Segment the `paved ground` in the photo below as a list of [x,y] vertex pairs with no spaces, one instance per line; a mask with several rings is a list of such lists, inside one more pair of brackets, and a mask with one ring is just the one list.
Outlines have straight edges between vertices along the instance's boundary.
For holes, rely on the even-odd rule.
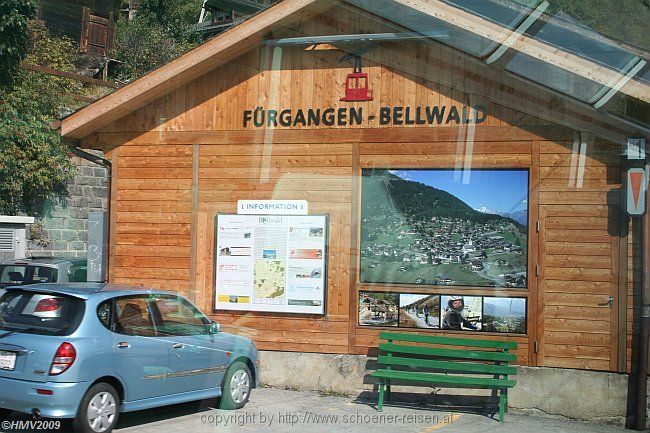
[[[210,408],[218,405],[218,401],[212,401],[179,405],[122,415],[116,433],[172,433],[183,432],[190,433],[245,432],[283,433],[287,432],[346,433],[388,432],[393,433],[429,433],[439,429],[445,432],[552,433],[619,433],[628,432],[623,427],[588,423],[560,418],[534,416],[513,412],[506,415],[506,420],[503,424],[482,414],[456,411],[452,412],[420,407],[404,407],[386,406],[383,412],[377,412],[373,406],[374,401],[358,401],[349,397],[326,396],[313,392],[304,392],[267,388],[255,389],[249,402],[243,409],[236,411],[224,411]],[[30,420],[26,416],[15,414],[11,417],[11,421]],[[35,429],[0,429],[1,432],[36,431]],[[69,424],[65,423],[61,429],[50,431],[67,432]]]

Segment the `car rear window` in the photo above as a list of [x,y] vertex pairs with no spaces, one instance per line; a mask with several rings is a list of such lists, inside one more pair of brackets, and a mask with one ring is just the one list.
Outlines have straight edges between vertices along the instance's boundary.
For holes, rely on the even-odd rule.
[[3,266],[0,266],[0,283],[3,285],[20,285],[42,283],[56,282],[58,277],[58,270],[55,268],[43,266],[8,265],[7,265]]
[[78,327],[84,312],[84,300],[56,293],[46,293],[9,289],[0,298],[0,335],[5,332],[17,332],[34,334],[63,336],[73,333]]

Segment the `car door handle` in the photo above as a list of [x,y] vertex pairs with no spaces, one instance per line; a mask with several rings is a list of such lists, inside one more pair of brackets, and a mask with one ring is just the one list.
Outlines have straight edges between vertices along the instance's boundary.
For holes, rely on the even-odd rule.
[[121,342],[117,344],[117,347],[121,349],[127,349],[131,347],[131,345],[129,343],[125,342]]
[[172,345],[172,348],[177,349],[181,349],[185,347],[185,345],[181,343],[176,343]]

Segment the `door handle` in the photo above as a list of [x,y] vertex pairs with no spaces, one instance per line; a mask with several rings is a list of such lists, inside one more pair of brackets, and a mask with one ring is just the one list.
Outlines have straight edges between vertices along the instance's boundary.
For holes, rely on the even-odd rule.
[[129,343],[125,342],[119,342],[117,345],[118,348],[123,349],[127,349],[131,347],[131,345]]
[[185,345],[181,343],[176,343],[172,345],[172,348],[177,349],[181,349],[185,347]]
[[610,306],[611,307],[613,305],[614,301],[615,298],[612,296],[610,296],[607,302],[603,303],[599,303],[598,306],[602,306],[602,307],[606,306]]

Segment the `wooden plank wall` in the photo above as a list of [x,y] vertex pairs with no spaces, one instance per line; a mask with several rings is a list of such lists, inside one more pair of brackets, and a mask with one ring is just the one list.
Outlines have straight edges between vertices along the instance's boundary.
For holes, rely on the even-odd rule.
[[[236,204],[238,199],[299,199],[308,201],[310,213],[329,214],[329,233],[327,283],[327,314],[323,317],[282,315],[267,313],[234,313],[220,312],[216,316],[220,322],[243,330],[255,340],[259,348],[310,352],[347,353],[348,345],[349,275],[351,184],[353,176],[351,172],[352,144],[308,142],[302,134],[294,134],[293,141],[277,144],[264,144],[262,140],[252,142],[248,139],[221,144],[201,145],[199,160],[199,212],[205,215],[210,240],[199,254],[210,258],[214,257],[214,222],[217,213],[236,213]],[[206,263],[204,279],[206,287],[213,291],[214,281],[213,259]],[[208,311],[213,310],[214,297],[208,293],[203,304]],[[266,158],[267,164],[261,163]]]
[[111,254],[114,259],[112,272],[116,282],[130,284],[142,284],[174,290],[187,294],[189,289],[192,160],[191,145],[151,145],[140,143],[132,143],[113,150],[114,172],[113,181],[116,193],[111,198],[115,224]]
[[[261,349],[311,352],[367,354],[377,344],[379,329],[357,326],[358,290],[393,290],[409,292],[412,288],[360,285],[356,283],[356,245],[359,192],[355,185],[363,168],[380,167],[421,168],[529,168],[531,173],[531,220],[541,219],[540,237],[531,229],[529,272],[529,335],[504,337],[521,343],[518,353],[521,364],[606,370],[615,370],[616,341],[610,336],[617,319],[608,308],[598,307],[616,287],[617,270],[615,249],[619,246],[607,230],[613,221],[607,195],[620,185],[616,152],[609,143],[591,142],[585,157],[583,185],[572,184],[573,132],[526,114],[490,102],[484,97],[463,91],[463,85],[490,87],[468,78],[451,87],[439,83],[455,83],[458,70],[472,71],[471,64],[436,45],[413,42],[403,46],[388,46],[374,50],[364,66],[375,98],[373,102],[351,104],[373,114],[382,106],[445,106],[482,103],[489,106],[489,118],[475,128],[472,146],[466,144],[469,128],[448,123],[429,127],[380,125],[312,129],[300,126],[291,130],[243,128],[242,111],[262,108],[322,108],[342,106],[344,82],[353,65],[340,62],[339,50],[307,51],[300,48],[284,49],[281,53],[260,47],[151,103],[84,140],[88,145],[113,150],[115,192],[112,199],[116,224],[112,233],[113,281],[146,284],[188,293],[205,311],[212,311],[214,300],[214,223],[216,214],[235,212],[237,199],[304,199],[310,201],[310,212],[330,214],[330,236],[326,315],[321,317],[252,313],[218,312],[212,316],[232,329],[251,336]],[[340,10],[301,25],[303,34],[321,34],[382,31],[382,26]],[[476,289],[471,294],[519,295],[523,292]],[[494,83],[493,93],[503,91],[503,83]],[[433,293],[448,293],[448,289],[428,288]],[[539,283],[534,277],[536,264],[540,265]],[[504,335],[482,335],[486,338],[500,338]],[[533,350],[537,338],[540,354]]]

